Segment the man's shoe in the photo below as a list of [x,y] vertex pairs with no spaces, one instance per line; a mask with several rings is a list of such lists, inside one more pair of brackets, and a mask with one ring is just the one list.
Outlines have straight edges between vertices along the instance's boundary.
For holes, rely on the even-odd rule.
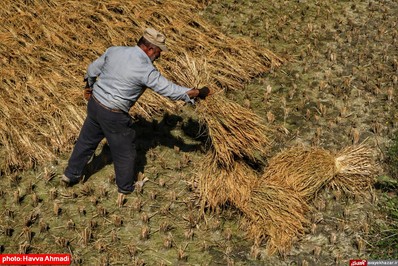
[[64,174],[63,174],[61,178],[61,181],[68,185],[69,186],[75,185],[75,184],[79,183],[79,179],[72,179],[68,177]]

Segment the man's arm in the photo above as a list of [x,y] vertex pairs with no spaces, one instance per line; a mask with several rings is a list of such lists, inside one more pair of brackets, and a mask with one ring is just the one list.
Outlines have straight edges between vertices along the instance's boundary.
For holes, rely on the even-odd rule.
[[159,71],[154,68],[148,75],[146,79],[145,85],[161,95],[169,98],[173,100],[184,100],[185,102],[189,102],[193,103],[193,98],[201,96],[202,100],[209,94],[209,90],[206,88],[207,90],[193,88],[189,88],[177,85],[167,79],[161,75]]
[[85,76],[85,80],[87,83],[87,87],[93,88],[92,87],[96,80],[96,79],[101,72],[102,67],[104,64],[106,59],[107,53],[108,50],[97,59],[91,63],[88,67],[87,72]]

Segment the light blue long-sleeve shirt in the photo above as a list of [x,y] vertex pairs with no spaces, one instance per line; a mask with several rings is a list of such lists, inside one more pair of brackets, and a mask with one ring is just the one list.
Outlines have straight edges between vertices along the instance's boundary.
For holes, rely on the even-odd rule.
[[127,113],[142,94],[147,87],[162,95],[173,100],[181,100],[192,103],[194,102],[186,93],[190,88],[180,86],[175,84],[164,77],[160,73],[154,66],[150,59],[140,47],[136,46],[132,47],[124,46],[117,46],[109,48],[96,60],[89,65],[86,76],[89,86],[93,88],[93,93],[94,97],[107,107],[114,109],[119,109]]

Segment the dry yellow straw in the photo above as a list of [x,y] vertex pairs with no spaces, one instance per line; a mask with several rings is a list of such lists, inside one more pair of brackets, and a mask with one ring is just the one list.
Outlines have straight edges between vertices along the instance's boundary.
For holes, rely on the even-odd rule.
[[372,157],[372,153],[370,148],[362,144],[357,146],[348,146],[335,154],[322,148],[298,146],[287,149],[274,156],[269,162],[269,166],[261,179],[256,178],[253,170],[244,163],[233,160],[230,168],[224,168],[214,159],[218,157],[215,151],[207,156],[200,172],[199,184],[203,207],[205,202],[211,209],[229,202],[241,210],[250,225],[246,229],[249,236],[258,241],[265,241],[268,254],[286,254],[295,240],[304,234],[304,228],[309,224],[305,215],[309,210],[307,202],[315,196],[326,184],[335,189],[340,189],[348,193],[355,193],[371,186],[376,167]]
[[290,186],[297,194],[306,199],[310,199],[314,197],[321,188],[333,178],[336,172],[336,165],[334,155],[328,151],[320,148],[313,148],[301,146],[297,146],[285,150],[279,153],[271,159],[263,177],[265,181],[263,182],[271,182]]
[[[134,45],[146,27],[153,26],[167,35],[167,42],[172,52],[164,54],[164,60],[159,60],[156,64],[168,78],[175,79],[173,75],[181,70],[177,58],[189,50],[193,58],[205,58],[210,65],[209,72],[217,84],[222,88],[241,89],[248,80],[268,70],[281,64],[282,60],[271,52],[250,40],[237,39],[223,34],[198,14],[206,5],[195,0],[177,1],[111,1],[95,1],[61,0],[41,1],[3,0],[0,10],[0,39],[0,69],[0,74],[2,78],[0,124],[8,126],[0,127],[0,153],[3,159],[0,166],[2,171],[26,168],[51,161],[63,153],[70,151],[78,133],[85,115],[86,102],[82,98],[83,77],[88,64],[112,45]],[[174,112],[178,105],[147,91],[132,110],[132,114],[151,119],[153,115],[167,112]],[[14,134],[14,130],[25,134]]]
[[344,148],[336,153],[336,174],[329,184],[332,189],[339,190],[349,195],[362,194],[370,190],[375,182],[375,176],[379,168],[374,158],[374,153],[370,147],[363,143],[362,144],[350,146]]
[[212,94],[204,100],[197,102],[195,111],[198,115],[201,124],[206,125],[211,143],[215,153],[214,159],[219,163],[221,167],[228,168],[233,167],[235,160],[244,158],[255,161],[261,157],[258,155],[263,155],[267,153],[271,142],[268,136],[271,130],[264,125],[264,120],[250,110],[226,98],[222,90],[215,85],[215,83],[207,69],[208,63],[203,59],[194,59],[187,54],[178,61],[181,67],[179,71],[175,72],[175,76],[179,81],[188,86],[199,88],[206,85],[211,88]]
[[308,200],[313,198],[323,186],[328,185],[334,189],[342,191],[347,194],[363,193],[370,189],[374,182],[374,175],[378,168],[373,157],[372,149],[364,144],[346,147],[336,153],[331,152],[320,148],[299,146],[284,150],[269,160],[269,165],[264,174],[263,179],[270,180],[283,184],[284,182],[295,190],[301,196]]
[[293,241],[304,233],[304,229],[308,222],[305,215],[309,208],[305,201],[292,189],[279,183],[272,181],[265,181],[267,182],[258,183],[250,195],[250,200],[242,205],[238,206],[246,216],[249,221],[248,235],[257,241],[266,240],[267,253],[271,255],[277,252],[284,255],[291,247]]
[[199,175],[198,183],[200,194],[202,210],[207,208],[212,209],[222,206],[228,202],[242,211],[245,217],[248,221],[249,227],[245,229],[251,239],[267,241],[267,249],[269,254],[274,254],[275,252],[284,253],[289,249],[294,239],[303,234],[305,226],[308,222],[305,216],[308,206],[303,198],[298,195],[290,186],[284,185],[279,182],[260,180],[258,176],[252,168],[242,161],[235,161],[230,168],[223,168],[214,160],[215,152],[209,152],[203,161],[201,167],[198,171]]
[[229,169],[222,168],[214,159],[215,155],[213,152],[209,152],[205,157],[198,171],[199,174],[198,183],[200,193],[202,210],[206,208],[214,209],[227,203],[228,202],[236,206],[239,206],[250,200],[251,192],[256,184],[257,184],[258,176],[253,169],[243,162],[235,161],[231,168]]
[[228,168],[233,164],[235,160],[246,158],[252,161],[256,161],[262,155],[267,154],[271,142],[268,135],[271,130],[265,126],[263,120],[253,112],[231,101],[219,94],[210,97],[197,106],[196,110],[199,116],[200,121],[207,126],[210,139],[215,152],[215,158],[222,167]]

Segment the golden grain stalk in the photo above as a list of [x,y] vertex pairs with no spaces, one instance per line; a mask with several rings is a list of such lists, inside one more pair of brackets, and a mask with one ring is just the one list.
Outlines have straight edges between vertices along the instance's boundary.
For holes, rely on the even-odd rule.
[[336,172],[336,167],[335,158],[333,154],[325,149],[300,146],[296,146],[291,148],[286,149],[270,159],[267,169],[266,169],[263,177],[265,181],[263,182],[271,182],[278,183],[282,185],[286,184],[293,189],[295,193],[306,199],[310,199],[314,197],[320,189],[332,179]]
[[253,161],[259,160],[259,154],[263,155],[267,153],[271,142],[267,135],[272,131],[264,125],[264,121],[252,111],[228,99],[220,88],[216,86],[214,81],[208,71],[208,65],[205,59],[194,59],[187,54],[178,61],[181,70],[175,73],[175,78],[187,86],[199,88],[206,85],[212,90],[212,94],[204,100],[197,102],[195,111],[198,115],[200,123],[207,127],[209,137],[213,148],[215,152],[215,159],[222,167],[227,168],[233,167],[236,158],[241,159],[246,158]]
[[375,182],[375,176],[379,168],[379,167],[375,160],[373,151],[370,146],[363,143],[356,145],[348,146],[342,149],[335,154],[336,170],[336,174],[329,184],[332,189],[339,190],[348,195],[362,194],[368,192],[373,186]]
[[200,194],[202,209],[209,208],[214,209],[227,203],[228,202],[234,204],[235,206],[242,205],[250,199],[251,192],[256,184],[258,179],[258,177],[252,168],[243,162],[239,161],[235,161],[231,167],[227,169],[220,166],[215,160],[215,156],[214,152],[209,152],[204,158],[200,167],[198,170],[198,186]]
[[237,207],[244,213],[248,221],[249,227],[247,231],[249,236],[257,241],[266,240],[267,253],[271,255],[277,252],[284,255],[291,247],[294,240],[304,234],[304,229],[308,222],[304,214],[310,209],[304,199],[297,194],[294,190],[289,187],[278,182],[267,180],[263,182],[259,181],[254,188],[250,196],[250,200]]

